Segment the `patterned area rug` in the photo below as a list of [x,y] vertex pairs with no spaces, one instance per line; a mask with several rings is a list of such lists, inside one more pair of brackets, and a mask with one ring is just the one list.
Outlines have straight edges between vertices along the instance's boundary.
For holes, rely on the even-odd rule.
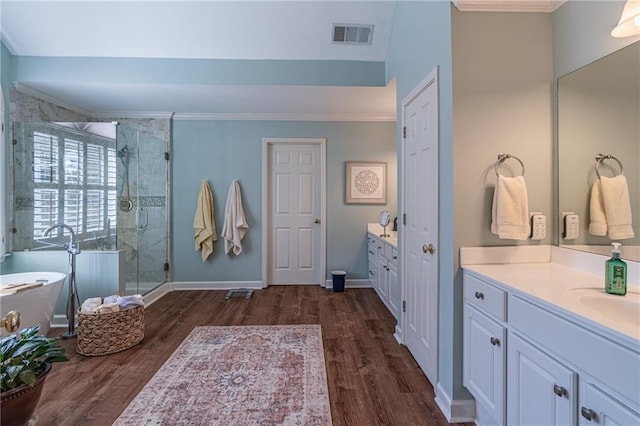
[[324,425],[332,425],[320,325],[292,325],[288,326],[243,326],[197,327],[193,330],[118,418],[113,425]]

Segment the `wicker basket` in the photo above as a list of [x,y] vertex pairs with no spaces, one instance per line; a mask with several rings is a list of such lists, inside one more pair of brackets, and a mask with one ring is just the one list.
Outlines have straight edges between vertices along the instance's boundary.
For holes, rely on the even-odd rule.
[[142,341],[144,337],[144,307],[136,306],[115,312],[94,314],[88,314],[78,313],[78,331],[76,352],[86,356],[97,356],[115,353],[131,348]]

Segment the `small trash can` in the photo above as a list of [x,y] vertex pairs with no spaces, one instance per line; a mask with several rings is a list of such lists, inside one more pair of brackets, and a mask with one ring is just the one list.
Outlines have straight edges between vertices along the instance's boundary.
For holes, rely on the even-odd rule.
[[331,271],[332,276],[333,288],[333,292],[344,292],[345,283],[346,271],[338,270],[334,271]]

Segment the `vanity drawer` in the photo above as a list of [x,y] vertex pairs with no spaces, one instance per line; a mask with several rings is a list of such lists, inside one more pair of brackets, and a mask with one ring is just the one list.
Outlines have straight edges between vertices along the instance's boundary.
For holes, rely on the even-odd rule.
[[482,280],[467,273],[464,273],[464,296],[465,302],[474,306],[502,321],[506,321],[506,292]]
[[370,235],[368,235],[368,254],[373,256],[377,253],[378,247],[378,239]]

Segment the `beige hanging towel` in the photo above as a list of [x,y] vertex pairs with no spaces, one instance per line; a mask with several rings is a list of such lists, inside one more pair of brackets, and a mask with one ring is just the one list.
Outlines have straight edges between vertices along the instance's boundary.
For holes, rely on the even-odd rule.
[[606,218],[608,237],[612,240],[629,239],[635,236],[632,225],[632,214],[627,179],[621,174],[611,178],[601,175],[600,180],[603,202]]
[[193,223],[193,227],[195,232],[195,251],[202,250],[202,261],[204,262],[213,252],[213,242],[217,240],[217,235],[213,212],[213,198],[211,190],[207,181],[202,181],[198,198],[196,210]]
[[492,211],[492,215],[491,232],[497,235],[502,239],[526,240],[530,233],[527,187],[523,176],[513,177],[506,177],[499,174],[494,193]]
[[241,242],[249,228],[245,218],[242,204],[240,188],[238,182],[234,180],[231,184],[228,194],[225,211],[225,221],[223,226],[222,235],[225,245],[225,253],[229,254],[232,249],[235,255],[241,254],[242,250],[242,246]]

